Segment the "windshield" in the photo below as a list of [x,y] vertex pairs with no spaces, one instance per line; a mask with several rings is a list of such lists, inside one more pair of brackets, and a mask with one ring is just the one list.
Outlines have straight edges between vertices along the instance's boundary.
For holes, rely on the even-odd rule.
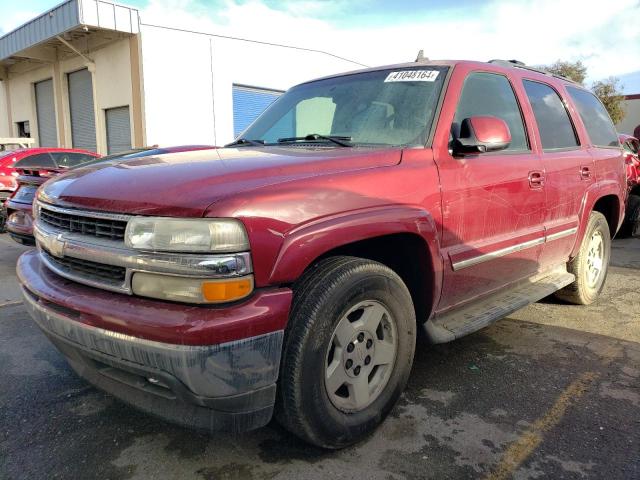
[[[311,82],[294,87],[280,97],[251,125],[238,138],[268,144],[293,143],[298,140],[312,140],[308,136],[315,135],[314,142],[321,142],[323,137],[333,137],[343,140],[348,139],[351,144],[393,146],[424,145],[431,126],[446,73],[447,67],[422,66],[375,71],[348,75]],[[322,142],[336,147],[335,142]]]

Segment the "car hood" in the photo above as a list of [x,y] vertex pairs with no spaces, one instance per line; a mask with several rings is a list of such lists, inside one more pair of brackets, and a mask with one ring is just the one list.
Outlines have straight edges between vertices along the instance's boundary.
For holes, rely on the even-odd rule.
[[39,199],[62,206],[113,212],[150,215],[195,217],[203,215],[208,206],[221,199],[254,189],[316,176],[394,165],[400,162],[402,149],[339,148],[267,147],[241,147],[204,151],[197,151],[146,157],[117,162],[106,162],[72,170],[49,181],[40,190]]

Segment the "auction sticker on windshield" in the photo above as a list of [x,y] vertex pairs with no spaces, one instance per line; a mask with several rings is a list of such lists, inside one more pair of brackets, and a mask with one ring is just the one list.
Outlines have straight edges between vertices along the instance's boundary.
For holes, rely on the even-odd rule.
[[406,70],[404,71],[397,71],[389,73],[384,82],[395,82],[418,81],[428,81],[430,82],[435,81],[440,71],[430,70]]

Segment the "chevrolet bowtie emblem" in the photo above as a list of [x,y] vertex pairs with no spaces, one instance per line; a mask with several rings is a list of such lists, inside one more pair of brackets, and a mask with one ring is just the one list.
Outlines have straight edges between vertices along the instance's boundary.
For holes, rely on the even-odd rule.
[[62,235],[63,234],[59,234],[54,237],[51,237],[49,243],[48,248],[49,246],[49,252],[53,255],[57,257],[64,257],[65,241]]

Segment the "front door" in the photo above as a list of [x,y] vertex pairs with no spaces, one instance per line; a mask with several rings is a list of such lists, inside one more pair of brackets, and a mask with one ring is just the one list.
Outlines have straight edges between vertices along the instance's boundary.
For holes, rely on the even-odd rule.
[[449,91],[459,89],[460,94],[456,106],[444,106],[441,116],[441,129],[448,123],[454,133],[465,118],[488,115],[503,119],[509,127],[512,139],[508,149],[498,152],[453,157],[446,141],[436,141],[435,153],[442,186],[443,216],[441,242],[440,246],[445,263],[442,295],[436,311],[440,313],[530,276],[538,271],[538,262],[544,240],[544,211],[545,203],[543,166],[540,157],[532,151],[517,95],[512,82],[504,74],[482,71],[469,72],[457,69],[450,80]]

